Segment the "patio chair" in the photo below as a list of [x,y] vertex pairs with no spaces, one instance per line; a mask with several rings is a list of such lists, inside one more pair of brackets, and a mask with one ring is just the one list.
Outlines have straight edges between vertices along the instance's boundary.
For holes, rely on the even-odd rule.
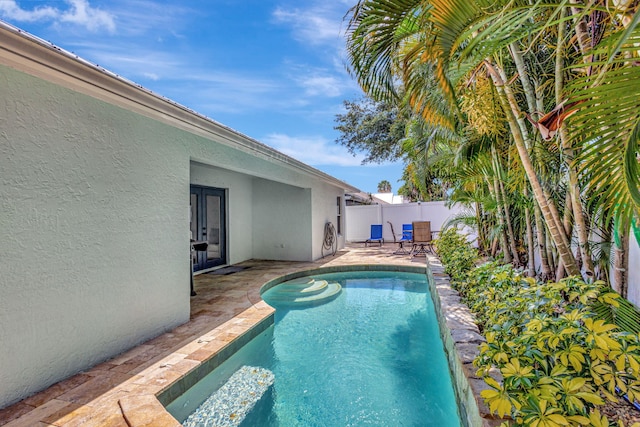
[[387,221],[391,229],[391,234],[393,237],[393,243],[395,244],[397,242],[395,230],[394,231],[393,223],[389,221]]
[[382,236],[382,224],[371,224],[370,238],[365,241],[365,247],[366,247],[368,243],[376,242],[380,242],[379,243],[381,247],[384,242],[384,240]]
[[432,235],[430,221],[416,221],[412,223],[413,229],[413,246],[410,255],[413,257],[419,255],[425,255],[426,257],[427,252],[434,254],[432,244]]
[[412,242],[413,238],[413,224],[402,224],[402,234],[401,239],[398,240],[399,248],[393,253],[403,255],[409,254],[410,252],[404,245],[405,243]]

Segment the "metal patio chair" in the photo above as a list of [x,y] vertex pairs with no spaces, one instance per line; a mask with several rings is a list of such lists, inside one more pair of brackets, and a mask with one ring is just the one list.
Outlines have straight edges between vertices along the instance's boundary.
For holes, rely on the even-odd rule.
[[396,242],[399,244],[399,248],[392,254],[406,255],[410,253],[411,251],[407,249],[404,245],[412,242],[413,240],[413,224],[402,224],[402,237]]
[[382,224],[371,224],[370,238],[365,241],[365,247],[366,247],[368,243],[377,242],[378,242],[381,247],[384,242],[384,240],[382,236]]

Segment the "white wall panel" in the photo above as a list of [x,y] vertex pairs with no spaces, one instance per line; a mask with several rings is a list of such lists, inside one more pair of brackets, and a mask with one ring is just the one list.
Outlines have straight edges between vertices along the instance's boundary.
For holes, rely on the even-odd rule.
[[189,161],[186,151],[177,141],[180,133],[145,118],[4,67],[0,65],[0,78],[3,93],[0,99],[0,212],[0,407],[62,379],[188,320],[189,316],[188,209]]

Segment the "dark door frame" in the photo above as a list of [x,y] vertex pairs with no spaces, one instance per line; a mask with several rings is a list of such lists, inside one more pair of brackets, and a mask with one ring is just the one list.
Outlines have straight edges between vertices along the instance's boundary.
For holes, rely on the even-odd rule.
[[[227,264],[226,231],[226,193],[225,189],[195,185],[190,185],[190,199],[192,204],[195,196],[196,207],[191,206],[192,220],[196,223],[191,225],[192,239],[199,241],[205,241],[209,244],[207,250],[196,252],[193,270],[198,271],[203,270],[222,265]],[[207,212],[208,208],[208,197],[218,198],[219,202],[218,207],[219,211],[215,212]],[[217,223],[209,224],[207,222],[216,216],[218,219]]]

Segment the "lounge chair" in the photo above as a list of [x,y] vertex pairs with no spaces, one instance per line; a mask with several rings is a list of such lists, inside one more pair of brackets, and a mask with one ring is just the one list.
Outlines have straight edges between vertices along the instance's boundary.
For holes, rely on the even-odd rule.
[[411,253],[404,245],[405,243],[409,243],[413,241],[413,228],[412,224],[402,224],[402,237],[398,240],[399,248],[393,254],[398,254],[405,255]]
[[379,243],[381,247],[384,242],[384,240],[382,236],[382,224],[372,224],[371,227],[370,238],[365,241],[365,247],[366,247],[368,243],[376,242],[380,242]]
[[419,255],[425,255],[426,257],[427,252],[434,254],[432,243],[432,235],[430,221],[417,221],[412,223],[413,231],[413,244],[411,252],[411,257]]

